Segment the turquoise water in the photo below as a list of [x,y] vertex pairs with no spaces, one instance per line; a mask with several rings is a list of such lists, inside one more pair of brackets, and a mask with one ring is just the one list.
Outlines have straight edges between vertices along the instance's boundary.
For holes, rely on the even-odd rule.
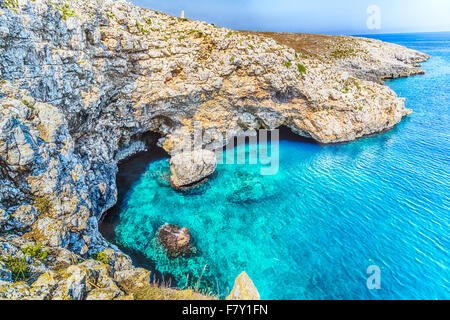
[[[406,105],[415,112],[389,132],[346,144],[323,146],[307,142],[282,140],[280,144],[280,170],[275,176],[261,176],[258,165],[219,165],[215,176],[202,186],[185,193],[175,192],[168,183],[169,165],[167,158],[151,161],[130,187],[122,193],[119,210],[115,216],[115,242],[131,254],[136,250],[151,261],[157,271],[174,276],[180,286],[195,284],[201,276],[200,285],[226,294],[239,273],[245,270],[253,280],[263,299],[450,299],[449,247],[450,143],[449,139],[450,71],[450,33],[427,34],[375,36],[383,40],[397,43],[432,54],[432,59],[423,65],[427,75],[390,81],[386,83],[399,95],[407,98]],[[194,257],[169,260],[153,238],[158,227],[166,222],[189,228],[198,251]],[[381,290],[370,290],[366,287],[367,269],[372,264],[381,268]],[[249,145],[237,147],[242,152],[248,151]]]

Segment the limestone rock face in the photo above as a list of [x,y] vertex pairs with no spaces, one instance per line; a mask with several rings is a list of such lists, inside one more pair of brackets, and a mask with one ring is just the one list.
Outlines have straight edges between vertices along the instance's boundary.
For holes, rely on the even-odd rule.
[[162,245],[166,250],[167,254],[170,258],[174,258],[180,256],[184,256],[189,254],[192,252],[191,239],[190,231],[186,228],[181,228],[175,225],[169,224],[165,224],[161,226],[157,233],[157,237]]
[[[39,299],[62,300],[108,300],[125,298],[130,296],[125,292],[150,285],[150,271],[133,267],[131,260],[128,256],[116,250],[108,249],[103,251],[105,259],[99,261],[92,259],[85,259],[69,250],[57,247],[39,246],[41,251],[23,249],[36,247],[37,244],[22,237],[14,236],[0,237],[0,299]],[[11,271],[7,269],[2,261],[10,257],[16,257],[24,260],[31,278],[24,281],[13,282]],[[45,256],[39,253],[46,251]]]
[[252,280],[250,279],[244,270],[236,279],[231,293],[227,296],[226,300],[260,300],[260,295]]
[[195,150],[191,152],[181,152],[171,157],[170,166],[172,175],[170,180],[172,185],[176,188],[182,188],[199,182],[214,173],[217,163],[216,155],[213,151],[202,149],[204,150]]
[[381,40],[347,36],[335,36],[315,34],[307,34],[289,33],[246,31],[247,34],[262,36],[272,38],[278,42],[310,56],[314,56],[323,61],[327,61],[336,67],[346,71],[354,78],[367,80],[377,82],[383,85],[383,80],[392,78],[405,77],[413,75],[426,73],[420,66],[420,62],[427,60],[429,55],[402,47],[396,44],[379,41]]
[[[379,80],[420,73],[418,63],[427,59],[427,55],[399,46],[362,38],[327,37],[322,54],[295,49],[268,37],[220,28],[204,22],[182,19],[135,6],[125,1],[98,0],[19,0],[0,3],[0,255],[4,258],[14,255],[22,256],[21,247],[40,243],[51,251],[51,259],[38,260],[28,256],[35,276],[45,275],[34,287],[24,282],[11,282],[4,265],[0,265],[0,298],[71,299],[120,298],[137,286],[147,286],[148,271],[133,267],[130,259],[115,246],[104,240],[98,230],[98,219],[117,202],[116,174],[118,161],[144,148],[140,137],[149,132],[161,133],[160,145],[171,155],[172,184],[178,189],[199,182],[214,171],[216,163],[211,151],[202,151],[180,156],[179,151],[185,147],[179,133],[194,135],[195,123],[201,123],[204,130],[213,130],[217,139],[202,142],[201,148],[221,148],[243,129],[273,129],[285,125],[297,133],[323,143],[349,141],[391,128],[410,112],[399,97]],[[100,251],[109,252],[108,271],[96,266],[90,256]],[[91,281],[103,273],[104,286]],[[82,258],[90,261],[81,267]],[[139,275],[139,281],[134,281],[133,275]]]

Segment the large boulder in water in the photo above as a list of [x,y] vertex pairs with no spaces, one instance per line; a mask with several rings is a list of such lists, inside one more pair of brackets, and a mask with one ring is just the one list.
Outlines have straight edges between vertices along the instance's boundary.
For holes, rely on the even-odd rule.
[[162,246],[166,249],[167,256],[171,258],[175,258],[179,256],[185,256],[190,254],[193,252],[193,248],[191,244],[191,237],[189,229],[166,223],[160,227],[157,233],[157,237]]
[[215,153],[209,150],[202,149],[200,150],[196,150],[189,152],[183,152],[175,154],[171,159],[170,163],[171,177],[170,181],[173,187],[177,189],[182,189],[199,183],[212,174],[213,174],[217,165],[217,161]]

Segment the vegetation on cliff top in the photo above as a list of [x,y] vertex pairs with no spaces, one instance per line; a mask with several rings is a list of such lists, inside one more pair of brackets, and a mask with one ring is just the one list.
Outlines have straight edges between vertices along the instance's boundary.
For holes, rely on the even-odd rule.
[[3,8],[8,9],[14,12],[15,12],[18,6],[19,5],[18,0],[0,0],[0,8]]
[[26,247],[21,249],[22,251],[25,255],[29,255],[41,260],[45,259],[48,255],[49,254],[49,250],[43,250],[42,248],[42,244],[40,243],[35,244],[37,245],[32,245],[26,246]]

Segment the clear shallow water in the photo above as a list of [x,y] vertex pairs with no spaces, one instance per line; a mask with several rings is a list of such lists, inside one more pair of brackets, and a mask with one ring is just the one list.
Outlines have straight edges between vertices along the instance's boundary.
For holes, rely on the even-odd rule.
[[[280,141],[280,170],[276,176],[261,176],[256,165],[218,165],[216,176],[200,187],[187,193],[175,192],[168,183],[169,165],[167,159],[151,161],[141,175],[125,192],[115,219],[115,242],[129,252],[138,251],[148,258],[159,272],[172,274],[181,286],[202,275],[201,286],[211,286],[225,295],[242,269],[249,274],[264,299],[450,299],[449,247],[450,203],[450,142],[449,138],[450,70],[450,33],[375,36],[382,40],[398,43],[431,54],[433,58],[424,64],[427,75],[391,81],[387,83],[400,96],[407,97],[406,104],[415,112],[389,132],[347,144],[322,146],[306,142]],[[166,222],[189,228],[199,252],[190,259],[168,260],[153,239],[155,231]],[[368,265],[378,265],[381,269],[381,290],[368,290],[366,286]],[[186,281],[185,273],[190,273],[190,281]]]

